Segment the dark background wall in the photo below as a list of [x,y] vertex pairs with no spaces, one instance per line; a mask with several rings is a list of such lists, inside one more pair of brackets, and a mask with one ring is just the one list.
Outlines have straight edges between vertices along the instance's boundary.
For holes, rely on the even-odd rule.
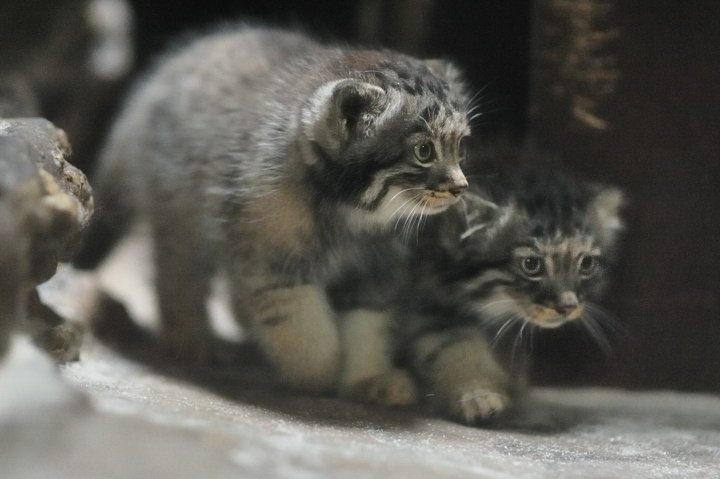
[[[485,114],[473,133],[484,142],[500,136],[518,141],[530,137],[543,147],[563,154],[570,170],[623,187],[630,201],[626,210],[628,229],[621,260],[605,305],[626,331],[610,336],[616,353],[607,358],[589,338],[570,327],[542,334],[535,345],[539,381],[546,383],[596,384],[720,391],[720,163],[720,11],[714,1],[580,0],[571,3],[554,0],[365,0],[360,2],[265,0],[228,1],[208,0],[196,5],[156,0],[133,0],[138,70],[180,33],[230,19],[245,18],[304,28],[324,38],[392,47],[427,57],[442,56],[454,59],[465,69],[473,90],[481,91]],[[40,112],[68,130],[78,153],[72,159],[90,171],[106,119],[111,116],[128,81],[116,81],[88,99],[86,86],[82,95],[55,96],[51,107]],[[6,0],[5,13],[13,6],[27,13],[38,0]],[[0,36],[0,51],[23,48],[17,37]],[[67,0],[58,4],[78,6],[84,0]],[[74,112],[72,123],[66,120],[68,112]],[[0,23],[13,17],[0,14]]]

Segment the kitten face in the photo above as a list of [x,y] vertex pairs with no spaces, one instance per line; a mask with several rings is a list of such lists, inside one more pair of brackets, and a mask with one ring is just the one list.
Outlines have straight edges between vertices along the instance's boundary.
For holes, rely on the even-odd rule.
[[330,197],[349,207],[355,217],[371,223],[384,223],[403,218],[439,213],[457,201],[468,185],[461,168],[464,157],[464,138],[470,134],[463,95],[446,80],[419,61],[403,58],[393,61],[382,61],[356,73],[356,77],[332,82],[317,90],[303,120],[312,145],[312,155],[308,156],[314,182]]
[[[578,194],[568,195],[569,187],[555,184],[555,193],[545,187],[541,196],[532,195],[532,200],[516,200],[496,210],[496,218],[476,232],[477,226],[468,225],[470,234],[460,243],[460,252],[464,265],[457,290],[459,298],[485,322],[503,325],[519,320],[544,328],[555,328],[572,321],[588,318],[588,305],[599,298],[604,286],[607,264],[611,261],[621,223],[617,215],[623,196],[615,189],[578,188]],[[512,213],[514,220],[500,223],[506,211]],[[615,201],[606,200],[611,193]]]
[[596,297],[602,282],[602,256],[599,248],[593,245],[589,238],[580,236],[548,240],[536,240],[532,246],[521,246],[513,250],[510,269],[514,278],[512,283],[498,288],[498,292],[511,297],[518,306],[524,319],[540,327],[553,328],[582,317],[585,300]]

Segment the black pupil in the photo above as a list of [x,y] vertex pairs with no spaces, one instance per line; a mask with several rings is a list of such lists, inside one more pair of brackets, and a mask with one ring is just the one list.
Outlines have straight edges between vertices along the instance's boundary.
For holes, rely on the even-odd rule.
[[593,258],[589,256],[585,256],[581,261],[581,269],[585,271],[588,271],[592,269],[594,265],[594,258]]
[[430,144],[427,143],[421,144],[418,149],[418,156],[420,160],[428,160],[431,155],[432,151]]
[[530,257],[524,259],[524,267],[528,273],[535,273],[539,272],[540,268],[540,262],[538,258]]

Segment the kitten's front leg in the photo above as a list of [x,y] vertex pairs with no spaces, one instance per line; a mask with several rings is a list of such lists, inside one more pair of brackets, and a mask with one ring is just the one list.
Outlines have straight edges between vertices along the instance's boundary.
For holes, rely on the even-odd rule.
[[323,288],[314,284],[307,284],[288,287],[257,289],[253,296],[248,313],[252,319],[251,327],[261,348],[267,357],[277,368],[282,378],[293,387],[312,392],[325,392],[335,387],[338,379],[340,367],[340,345],[333,312],[328,302]]
[[344,313],[339,321],[342,347],[344,354],[343,368],[339,385],[339,395],[356,401],[377,403],[387,406],[402,406],[414,404],[417,399],[415,383],[407,371],[394,368],[390,333],[389,329],[391,320],[390,314],[383,311],[359,309]]
[[472,424],[489,420],[497,416],[510,406],[509,386],[509,378],[493,357],[490,346],[480,332],[463,330],[451,330],[438,333],[424,335],[415,342],[413,353],[413,365],[428,382],[435,397],[436,403],[441,412],[464,423]]

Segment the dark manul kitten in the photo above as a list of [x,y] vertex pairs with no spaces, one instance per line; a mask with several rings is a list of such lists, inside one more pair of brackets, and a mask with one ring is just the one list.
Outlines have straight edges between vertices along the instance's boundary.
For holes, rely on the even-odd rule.
[[94,183],[100,204],[98,229],[113,229],[137,217],[150,221],[156,257],[156,282],[164,336],[171,350],[193,359],[204,359],[213,354],[205,304],[211,278],[221,267],[229,277],[234,312],[289,384],[310,390],[325,390],[337,382],[341,354],[334,313],[326,298],[325,285],[347,259],[356,256],[368,237],[385,234],[396,221],[404,222],[443,211],[456,201],[468,184],[460,168],[463,138],[468,135],[467,99],[455,68],[442,61],[423,61],[392,52],[323,46],[301,34],[261,28],[237,28],[202,37],[164,59],[131,96],[106,145]]
[[[520,338],[531,328],[555,328],[572,321],[582,321],[597,335],[594,315],[603,316],[591,303],[600,297],[606,278],[606,271],[613,258],[621,223],[617,213],[623,197],[616,189],[578,181],[553,170],[542,172],[504,170],[501,174],[477,178],[463,200],[442,216],[429,218],[416,243],[410,242],[403,248],[395,242],[394,262],[371,255],[331,291],[340,308],[346,310],[341,322],[346,360],[340,384],[340,394],[358,400],[379,402],[390,406],[414,403],[417,393],[413,378],[398,365],[407,367],[422,383],[442,413],[466,423],[482,421],[505,410],[525,387],[526,361]],[[404,283],[399,293],[388,285],[388,278]],[[375,278],[381,289],[369,287],[375,283],[356,279],[364,275]],[[395,296],[392,300],[382,296],[382,291]]]
[[604,314],[592,303],[599,299],[606,281],[606,273],[614,258],[621,222],[618,215],[623,199],[618,189],[578,181],[557,171],[509,173],[490,178],[447,216],[432,224],[415,252],[413,275],[419,281],[406,290],[397,320],[397,329],[412,368],[430,390],[441,412],[468,424],[485,420],[505,410],[526,385],[526,359],[520,343],[528,328],[555,328],[572,321],[584,322],[593,334],[598,334],[596,322]]

